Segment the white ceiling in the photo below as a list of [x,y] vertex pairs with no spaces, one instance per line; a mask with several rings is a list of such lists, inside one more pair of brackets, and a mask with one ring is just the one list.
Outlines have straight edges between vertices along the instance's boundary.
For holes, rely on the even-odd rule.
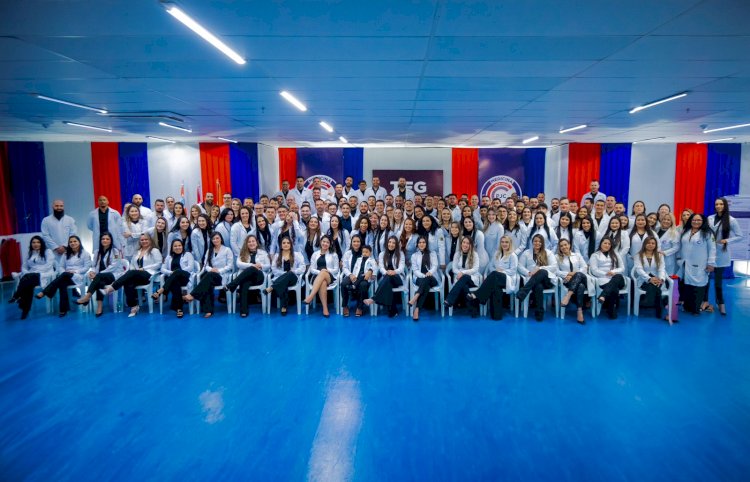
[[[182,140],[211,140],[214,135],[278,145],[323,145],[342,135],[356,145],[515,145],[528,136],[540,135],[539,145],[569,142],[627,142],[663,136],[666,143],[736,136],[735,142],[750,142],[750,128],[704,135],[700,125],[717,127],[750,122],[750,0],[642,0],[404,1],[254,1],[184,0],[176,3],[248,60],[245,66],[235,64],[171,17],[156,0],[4,0],[0,6],[0,138],[10,140],[145,140],[147,134]],[[155,120],[118,119],[40,100],[30,94],[38,93],[123,113],[173,113],[182,117],[195,133],[183,133],[158,126]],[[683,91],[690,91],[688,97],[631,115],[630,108]],[[309,112],[301,113],[277,95],[284,88],[308,104]],[[65,126],[64,120],[114,128],[112,135]],[[558,129],[584,123],[591,128],[560,135]],[[337,131],[330,135],[317,124],[324,119]]]

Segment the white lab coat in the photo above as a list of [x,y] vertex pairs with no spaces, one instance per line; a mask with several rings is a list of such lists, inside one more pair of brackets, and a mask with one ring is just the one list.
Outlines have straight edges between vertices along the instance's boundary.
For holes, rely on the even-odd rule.
[[17,279],[27,274],[36,273],[40,274],[40,286],[46,286],[49,282],[55,278],[56,274],[57,261],[55,255],[52,250],[46,248],[43,259],[40,252],[34,251],[23,263],[21,272],[12,274],[13,278]]
[[689,229],[680,239],[680,254],[684,283],[691,286],[700,287],[706,286],[709,282],[709,275],[705,270],[708,265],[715,266],[716,260],[716,245],[712,235],[704,238],[700,231],[692,235]]
[[364,200],[369,199],[369,196],[374,196],[376,199],[376,201],[379,200],[385,201],[385,199],[387,192],[385,188],[381,186],[379,186],[376,192],[372,187],[367,188],[364,195]]
[[[42,239],[44,240],[47,247],[53,251],[60,246],[67,246],[69,237],[77,233],[77,229],[75,220],[72,216],[64,215],[59,221],[53,214],[44,218],[42,221],[40,230]],[[58,256],[64,256],[64,254]]]
[[728,267],[731,263],[731,252],[728,245],[742,240],[743,234],[738,222],[735,218],[730,216],[730,227],[729,236],[727,239],[726,251],[723,245],[718,243],[723,239],[721,225],[715,225],[715,215],[710,215],[708,218],[708,222],[709,226],[714,233],[716,244],[716,267]]
[[[139,250],[139,240],[141,234],[148,234],[149,224],[143,219],[139,220],[137,223],[129,223],[123,218],[120,229],[122,240],[123,251],[126,258],[130,258]],[[126,238],[125,235],[126,232],[130,233],[130,237]]]
[[254,226],[251,222],[248,228],[244,227],[240,221],[231,226],[229,237],[229,244],[234,255],[239,256],[240,251],[245,243],[247,238],[250,234],[254,234]]
[[[339,259],[336,253],[330,251],[325,254],[326,268],[331,275],[334,282],[337,280],[339,272]],[[310,261],[310,272],[313,276],[313,279],[322,271],[317,268],[317,262],[322,254],[319,249],[312,254]]]
[[541,229],[535,229],[537,225],[533,225],[528,231],[526,237],[526,244],[525,248],[528,250],[533,250],[533,238],[538,234],[544,238],[545,242],[544,247],[554,252],[556,249],[558,241],[557,236],[554,230],[550,226],[549,231],[549,236],[543,226]]
[[672,229],[664,232],[660,238],[660,244],[664,260],[665,269],[668,276],[671,276],[677,274],[677,259],[680,246],[680,231],[677,229]]
[[547,260],[548,264],[543,266],[537,264],[533,255],[533,248],[523,252],[518,262],[518,273],[525,278],[529,277],[531,271],[538,267],[538,268],[546,271],[549,279],[554,284],[556,284],[557,276],[557,266],[555,254],[550,249],[546,249]]
[[[161,252],[157,249],[152,249],[150,252],[143,256],[143,265],[142,269],[152,275],[156,274],[160,270],[163,259]],[[139,270],[137,263],[140,252],[140,249],[131,258],[129,269],[132,270]]]
[[[120,213],[108,207],[108,229],[112,236],[113,244],[115,248],[121,249],[123,245],[123,240],[121,235],[122,219]],[[92,242],[95,250],[98,248],[100,239],[99,224],[99,209],[97,208],[90,212],[87,221],[87,227],[92,233]]]
[[[304,258],[301,253],[297,252],[293,252],[293,263],[291,263],[291,272],[292,272],[299,277],[305,273],[306,267]],[[274,277],[279,277],[285,274],[283,267],[283,260],[281,266],[277,266],[277,260],[281,253],[277,253],[273,258],[271,266],[271,270]]]
[[[405,196],[404,200],[413,200],[415,196],[415,194],[413,190],[406,188],[405,189]],[[394,187],[391,191],[390,193],[394,198],[395,199],[400,193],[398,187]]]
[[623,260],[619,253],[615,253],[618,266],[615,268],[610,257],[605,255],[600,251],[596,251],[591,257],[589,263],[589,272],[598,282],[601,287],[612,279],[606,274],[609,272],[615,273],[612,275],[620,274],[624,275],[625,267]]
[[517,255],[514,252],[509,255],[504,257],[492,256],[486,270],[486,276],[493,271],[499,271],[505,274],[506,278],[506,284],[505,293],[515,293],[519,285],[519,277],[518,266],[519,260]]
[[[234,265],[234,257],[230,248],[222,245],[216,254],[212,245],[206,254],[201,273],[209,272],[213,268],[218,269],[222,278],[222,282],[225,286],[230,280]],[[211,266],[209,266],[208,258],[211,257]]]
[[84,283],[86,274],[91,269],[92,263],[91,255],[82,248],[78,255],[72,255],[69,259],[66,254],[63,254],[58,263],[58,273],[69,272],[73,273],[72,281],[77,285],[81,285]]
[[[470,276],[475,286],[479,286],[481,283],[481,278],[480,267],[481,269],[479,254],[475,251],[470,264],[467,256],[467,264],[463,265],[463,253],[461,252],[459,247],[456,251],[451,267],[451,271],[455,274],[462,273],[463,275]],[[471,268],[467,266],[471,264]]]
[[105,270],[99,270],[98,250],[94,251],[92,258],[92,263],[90,271],[96,274],[103,273],[111,273],[116,280],[125,273],[125,267],[124,258],[122,252],[116,248],[112,248],[109,254],[105,259]]
[[485,252],[489,259],[493,257],[499,248],[499,243],[500,239],[504,234],[504,228],[498,221],[488,226],[484,232],[484,244]]
[[[411,273],[415,283],[418,278],[423,278],[426,276],[421,271],[422,262],[424,254],[418,250],[412,255],[411,262]],[[440,277],[438,257],[434,251],[428,251],[429,259],[429,265],[428,272],[432,274],[440,284],[442,280]]]
[[246,261],[244,261],[239,257],[236,258],[236,265],[239,271],[243,271],[257,264],[261,264],[261,271],[266,273],[270,272],[271,264],[270,257],[266,251],[262,249],[257,249],[256,254],[255,263],[250,263],[250,258]]
[[654,275],[663,281],[666,281],[667,275],[665,267],[664,256],[661,256],[661,261],[657,268],[656,259],[654,256],[650,260],[645,257],[642,261],[640,255],[636,255],[633,259],[634,264],[635,282],[636,287],[640,287],[644,283],[648,282],[652,274]]

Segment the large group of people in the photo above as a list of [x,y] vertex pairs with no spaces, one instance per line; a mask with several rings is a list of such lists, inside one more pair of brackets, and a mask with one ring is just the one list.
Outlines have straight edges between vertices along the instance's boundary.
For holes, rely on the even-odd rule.
[[[171,298],[170,309],[183,318],[186,304],[197,300],[204,317],[213,316],[216,291],[220,301],[239,296],[241,317],[249,316],[251,288],[278,299],[282,316],[286,314],[293,289],[304,285],[304,298],[295,301],[308,305],[319,298],[323,315],[329,317],[329,302],[342,303],[341,314],[349,317],[352,302],[356,316],[362,316],[371,304],[383,306],[390,317],[396,316],[404,292],[414,321],[433,291],[447,308],[463,305],[476,317],[485,304],[492,319],[500,319],[509,305],[529,301],[539,322],[546,316],[545,290],[560,289],[559,309],[575,304],[578,323],[585,323],[584,308],[595,302],[612,318],[617,318],[618,304],[631,302],[620,295],[628,282],[645,294],[641,301],[663,319],[667,282],[679,278],[680,297],[687,312],[711,311],[708,286],[713,271],[716,305],[721,314],[726,314],[722,277],[731,260],[727,245],[741,240],[742,234],[725,198],[715,200],[715,213],[709,216],[686,209],[675,214],[667,203],[650,212],[642,201],[634,201],[629,212],[623,203],[601,192],[595,179],[582,199],[534,197],[512,195],[505,200],[451,193],[445,196],[415,194],[402,178],[390,193],[374,177],[370,187],[362,179],[355,188],[351,176],[328,191],[316,177],[309,188],[299,176],[293,188],[286,179],[277,193],[239,200],[226,192],[219,203],[210,192],[202,203],[186,206],[171,197],[156,200],[150,209],[136,193],[120,215],[103,195],[85,223],[95,239],[93,253],[86,252],[77,233],[77,221],[65,213],[63,200],[54,200],[51,214],[42,221],[40,235],[32,237],[13,297],[25,319],[35,298],[59,296],[59,316],[70,312],[70,291],[79,305],[88,305],[93,297],[96,316],[102,315],[104,297],[121,289],[131,317],[137,314],[142,300],[138,287],[153,286],[152,298]],[[330,295],[333,287],[340,291],[340,300]]]

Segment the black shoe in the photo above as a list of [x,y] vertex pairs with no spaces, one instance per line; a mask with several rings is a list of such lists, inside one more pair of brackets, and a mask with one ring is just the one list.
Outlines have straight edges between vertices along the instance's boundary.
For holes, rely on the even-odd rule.
[[281,316],[287,316],[287,314],[288,310],[284,309],[281,312]]
[[538,322],[542,322],[544,319],[544,312],[535,312],[535,320]]
[[18,298],[14,296],[8,300],[9,305],[10,304],[13,304],[17,302],[18,300]]
[[26,320],[29,314],[29,310],[23,310],[21,316],[21,320]]
[[60,317],[58,318],[62,318],[66,316],[68,312],[66,311],[62,312],[60,312],[58,316]]
[[389,311],[388,316],[388,318],[393,318],[397,316],[398,312],[399,311]]

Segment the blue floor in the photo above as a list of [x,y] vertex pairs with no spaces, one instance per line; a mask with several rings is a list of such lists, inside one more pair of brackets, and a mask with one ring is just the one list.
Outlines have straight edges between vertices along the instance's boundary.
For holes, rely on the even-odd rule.
[[0,308],[0,481],[113,480],[365,480],[370,481],[431,480],[696,480],[750,480],[750,296],[735,280],[726,288],[731,316],[684,316],[673,328],[643,312],[640,319],[601,320],[578,326],[571,311],[566,321],[472,320],[462,313],[443,319],[431,313],[416,325],[402,315],[395,319],[257,316],[246,319],[220,314],[209,320],[143,314],[131,320],[123,314],[108,314],[100,319],[72,312],[65,320],[42,315],[42,304],[28,321],[20,322],[15,305]]

